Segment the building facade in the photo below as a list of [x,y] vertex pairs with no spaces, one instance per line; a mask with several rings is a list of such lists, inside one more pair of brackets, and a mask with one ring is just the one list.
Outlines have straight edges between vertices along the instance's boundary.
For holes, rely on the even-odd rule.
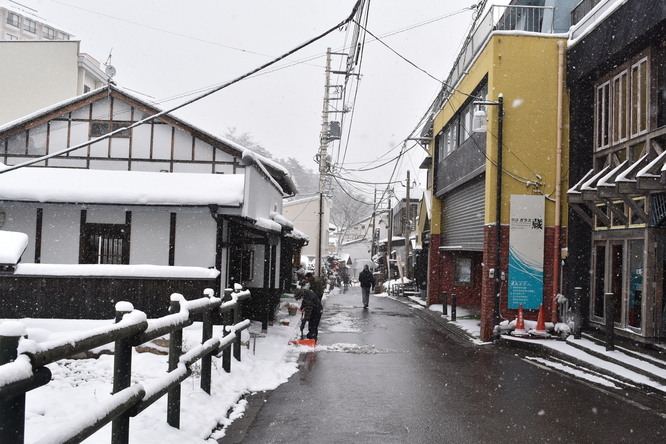
[[[478,306],[481,310],[481,339],[485,341],[492,339],[495,325],[502,319],[512,319],[520,305],[527,309],[526,316],[536,318],[537,311],[543,305],[549,318],[555,314],[554,302],[559,291],[561,251],[565,245],[567,208],[558,194],[567,183],[560,166],[568,164],[568,136],[566,129],[568,98],[562,88],[566,34],[555,34],[561,17],[567,18],[571,8],[559,3],[557,8],[547,8],[534,2],[513,2],[509,7],[491,7],[487,15],[481,18],[467,40],[441,94],[432,107],[433,119],[424,134],[432,137],[433,191],[428,268],[428,300],[430,304],[444,302],[444,295],[456,294],[458,304]],[[486,127],[482,132],[474,132],[474,119]]]
[[66,31],[60,27],[38,16],[37,11],[16,2],[9,0],[2,0],[0,3],[0,40],[13,41],[34,41],[38,40],[61,41],[66,41],[72,39],[72,34]]
[[612,1],[608,0],[579,13],[571,31],[567,75],[571,96],[571,154],[570,173],[572,186],[568,193],[570,208],[570,254],[567,263],[568,293],[581,295],[574,308],[586,325],[600,327],[612,321],[617,334],[642,342],[662,342],[666,337],[666,306],[664,302],[666,263],[666,177],[663,170],[666,154],[666,5],[660,0]]

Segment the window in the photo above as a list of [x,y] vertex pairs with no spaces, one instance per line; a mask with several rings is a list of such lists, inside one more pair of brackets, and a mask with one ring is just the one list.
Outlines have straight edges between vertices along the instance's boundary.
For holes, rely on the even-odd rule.
[[[104,122],[92,122],[91,126],[90,137],[99,137],[108,133],[130,125],[129,123],[111,122],[106,121]],[[114,135],[113,137],[130,137],[130,130],[124,130]]]
[[627,322],[629,326],[640,329],[642,325],[642,303],[643,281],[643,253],[644,241],[641,239],[629,241],[629,299],[627,309]]
[[463,286],[471,286],[473,283],[473,258],[466,256],[456,256],[455,261],[455,276],[454,285]]
[[610,90],[610,83],[606,82],[597,88],[596,107],[596,127],[597,137],[596,144],[598,149],[604,148],[609,146],[609,133],[610,121],[609,117],[610,103],[609,105],[610,97],[609,98]]
[[637,62],[627,65],[612,73],[610,79],[596,86],[595,109],[595,149],[599,150],[624,141],[631,137],[636,137],[648,131],[649,79],[647,57],[644,57]]
[[80,262],[82,264],[129,264],[129,228],[128,224],[113,224],[85,223],[82,227],[82,232]]
[[594,290],[593,315],[599,318],[604,318],[604,302],[605,288],[604,284],[605,280],[606,254],[605,244],[599,244],[595,246],[593,259],[595,263],[594,268],[595,272],[594,285]]
[[647,73],[647,58],[646,57],[631,67],[631,72],[632,93],[631,96],[631,135],[633,136],[641,134],[647,131],[647,101],[648,82]]
[[7,24],[16,27],[20,27],[20,16],[14,13],[8,12],[7,19]]
[[442,130],[438,135],[437,139],[438,147],[438,153],[439,161],[443,160],[447,154],[448,138],[449,136],[448,131]]
[[15,41],[20,39],[18,37],[8,33],[6,35],[6,39],[9,41]]
[[453,152],[458,146],[458,131],[457,118],[450,126],[450,130],[449,143],[447,149],[447,155]]
[[30,19],[25,18],[24,21],[24,30],[31,33],[36,34],[36,22]]
[[62,32],[58,32],[57,35],[57,40],[70,40],[70,36],[67,34]]
[[624,72],[614,78],[613,83],[613,89],[614,95],[613,100],[614,104],[613,111],[613,142],[620,142],[626,140],[628,136],[627,123],[630,114],[628,108],[628,76],[626,72]]
[[48,40],[55,40],[55,30],[51,28],[47,27],[44,27],[43,33],[43,37]]
[[472,128],[472,124],[475,108],[475,106],[471,100],[470,103],[466,106],[462,112],[460,119],[460,143],[462,143],[468,139],[473,134]]

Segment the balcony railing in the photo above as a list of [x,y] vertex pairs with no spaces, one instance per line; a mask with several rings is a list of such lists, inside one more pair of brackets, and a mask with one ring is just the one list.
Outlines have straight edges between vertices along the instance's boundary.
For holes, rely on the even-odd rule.
[[520,6],[509,5],[503,6],[493,5],[476,27],[474,31],[469,34],[461,50],[445,83],[448,87],[444,88],[435,104],[436,109],[440,109],[451,93],[451,87],[455,86],[478,54],[486,44],[491,34],[497,31],[519,31],[544,34],[552,34],[554,30],[554,7]]

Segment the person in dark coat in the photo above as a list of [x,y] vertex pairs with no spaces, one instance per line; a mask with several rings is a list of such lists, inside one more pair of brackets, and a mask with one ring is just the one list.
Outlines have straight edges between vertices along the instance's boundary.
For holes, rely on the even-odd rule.
[[369,304],[369,296],[371,288],[374,288],[374,277],[373,273],[369,270],[369,266],[365,264],[363,271],[359,275],[359,281],[361,286],[362,292],[362,301],[365,309],[367,309]]
[[312,290],[301,288],[297,288],[294,293],[294,296],[296,300],[302,299],[301,307],[302,315],[301,320],[308,323],[308,329],[307,338],[317,340],[318,334],[318,327],[322,313],[323,307],[319,298]]

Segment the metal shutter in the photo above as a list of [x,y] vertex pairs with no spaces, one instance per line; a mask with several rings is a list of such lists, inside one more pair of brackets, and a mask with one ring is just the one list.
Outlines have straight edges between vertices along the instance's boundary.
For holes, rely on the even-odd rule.
[[485,196],[485,174],[470,182],[453,190],[445,195],[442,200],[442,237],[441,246],[448,247],[462,247],[462,250],[483,251]]

